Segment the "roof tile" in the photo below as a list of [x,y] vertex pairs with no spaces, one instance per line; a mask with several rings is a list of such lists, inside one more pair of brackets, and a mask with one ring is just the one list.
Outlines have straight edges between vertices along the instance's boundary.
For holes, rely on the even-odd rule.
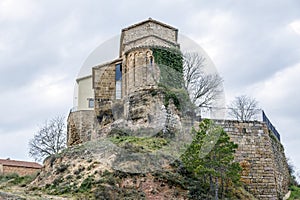
[[2,164],[4,166],[12,166],[19,167],[34,168],[38,169],[42,168],[42,165],[39,164],[35,162],[20,161],[7,159],[0,159],[0,164]]

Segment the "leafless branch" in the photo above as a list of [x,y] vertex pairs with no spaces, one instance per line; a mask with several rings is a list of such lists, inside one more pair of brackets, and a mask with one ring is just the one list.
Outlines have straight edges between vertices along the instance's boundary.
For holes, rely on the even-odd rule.
[[35,159],[35,160],[40,161],[49,156],[55,154],[59,152],[66,147],[66,140],[65,125],[64,118],[60,117],[57,117],[52,119],[48,122],[47,120],[45,123],[38,131],[34,136],[34,138],[30,140],[29,145],[29,155]]
[[205,61],[207,60],[202,56],[197,53],[184,53],[184,64],[183,68],[185,81],[184,85],[188,92],[191,100],[197,107],[208,106],[212,104],[218,97],[223,91],[221,87],[223,80],[218,74],[208,74],[204,73]]
[[258,106],[258,102],[253,98],[249,97],[245,95],[240,95],[242,96],[235,97],[235,100],[231,102],[230,107],[229,105],[230,109],[229,115],[230,115],[238,120],[244,121],[248,121],[252,119],[259,111]]

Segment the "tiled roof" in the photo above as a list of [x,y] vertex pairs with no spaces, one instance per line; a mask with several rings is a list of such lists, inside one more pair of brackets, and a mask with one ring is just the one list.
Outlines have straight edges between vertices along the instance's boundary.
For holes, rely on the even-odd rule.
[[0,164],[2,164],[4,166],[12,166],[19,167],[34,168],[38,169],[42,168],[42,165],[39,164],[34,162],[20,161],[13,160],[7,159],[0,159]]

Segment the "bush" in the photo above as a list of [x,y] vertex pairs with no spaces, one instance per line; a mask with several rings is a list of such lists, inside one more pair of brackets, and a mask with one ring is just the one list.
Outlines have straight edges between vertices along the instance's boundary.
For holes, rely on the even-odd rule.
[[94,178],[90,176],[88,176],[81,184],[79,190],[79,192],[86,192],[91,190],[94,180]]
[[30,183],[35,179],[36,175],[32,175],[20,176],[19,175],[15,173],[10,173],[12,174],[1,175],[0,178],[0,183],[3,182],[8,182],[8,180],[11,185],[18,185],[22,187],[24,187],[28,184]]
[[56,172],[56,174],[62,173],[67,170],[69,165],[67,164],[61,164],[57,167]]
[[291,193],[289,200],[293,200],[300,199],[300,188],[296,186],[292,186],[290,187]]
[[18,177],[19,177],[19,175],[15,173],[10,173],[12,174],[1,175],[0,178],[0,182],[8,182],[6,181],[14,179]]

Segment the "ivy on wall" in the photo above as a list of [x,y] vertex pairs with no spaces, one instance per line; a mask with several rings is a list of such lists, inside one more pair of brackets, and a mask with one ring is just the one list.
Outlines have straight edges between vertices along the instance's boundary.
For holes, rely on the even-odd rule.
[[152,48],[151,50],[153,54],[154,60],[155,58],[155,63],[159,65],[164,65],[170,67],[178,72],[183,73],[183,58],[182,54],[179,49],[161,48]]
[[189,97],[187,91],[183,88],[178,89],[176,88],[166,87],[165,85],[159,84],[161,91],[164,95],[164,106],[167,107],[168,107],[169,103],[169,100],[172,99],[174,104],[178,110],[182,111],[186,110],[186,107],[191,106],[190,103]]
[[172,99],[175,106],[180,110],[184,110],[190,100],[187,91],[183,87],[184,83],[183,72],[183,56],[179,49],[163,48],[151,48],[154,59],[154,62],[159,66],[160,70],[160,79],[159,86],[164,94],[165,99],[164,100],[164,105],[167,107],[169,104],[169,100]]

